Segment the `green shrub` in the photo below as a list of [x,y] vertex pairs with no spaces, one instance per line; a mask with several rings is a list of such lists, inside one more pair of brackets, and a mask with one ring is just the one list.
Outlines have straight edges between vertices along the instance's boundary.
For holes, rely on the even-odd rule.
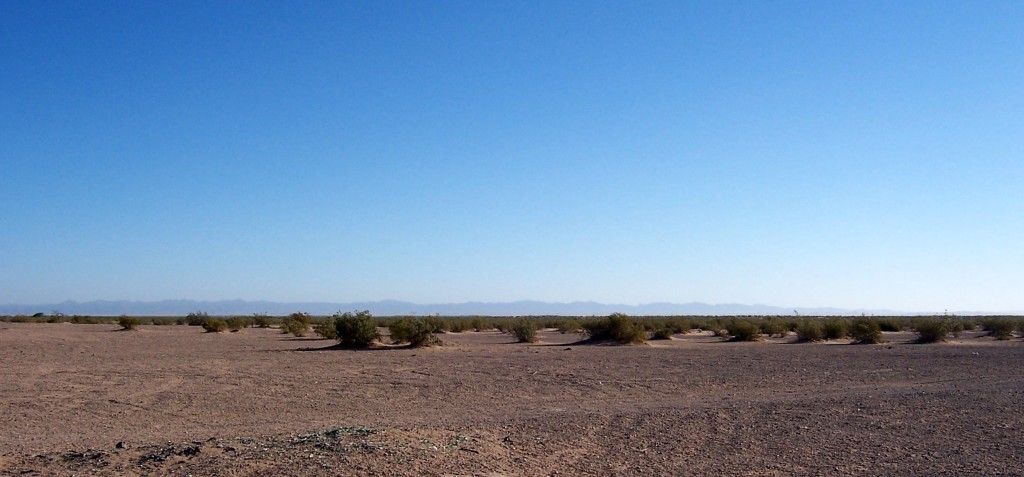
[[101,322],[99,318],[88,316],[84,316],[76,315],[71,318],[70,322],[74,324],[98,324]]
[[161,326],[167,326],[175,324],[176,320],[172,318],[153,318],[149,321],[152,325]]
[[688,333],[693,329],[693,325],[690,321],[685,319],[678,318],[676,319],[667,320],[666,324],[672,331],[673,334],[684,334]]
[[825,321],[823,325],[823,329],[826,340],[833,340],[846,338],[849,334],[848,324],[845,320],[836,318],[838,319],[830,319]]
[[668,326],[663,326],[665,327],[658,328],[653,331],[651,339],[658,340],[665,340],[670,339],[674,333],[672,328]]
[[390,323],[388,327],[391,340],[394,344],[408,343],[413,347],[421,347],[434,345],[440,343],[434,332],[434,328],[433,324],[426,320],[421,318],[407,318]]
[[881,328],[878,322],[874,320],[865,318],[860,318],[853,321],[851,327],[851,335],[855,342],[863,344],[877,344],[883,342]]
[[950,327],[948,322],[944,320],[934,319],[922,319],[917,322],[915,326],[915,330],[918,335],[917,343],[930,343],[946,341],[950,331]]
[[342,346],[348,348],[367,348],[380,338],[376,325],[369,311],[359,311],[354,313],[348,312],[341,314],[336,314],[333,316],[336,333],[336,336]]
[[[449,331],[453,333],[461,333],[472,329],[471,323],[465,319],[457,319],[449,322]],[[431,329],[431,334],[433,331]]]
[[531,343],[537,341],[537,324],[530,320],[525,318],[514,322],[510,328],[511,333],[515,336],[520,343]]
[[190,326],[202,326],[205,322],[209,320],[209,315],[204,312],[191,312],[186,317],[186,323]]
[[118,323],[123,330],[133,330],[137,328],[141,323],[138,318],[126,316],[119,317]]
[[309,314],[302,312],[294,312],[283,320],[280,327],[282,334],[286,334],[289,333],[297,337],[305,336],[306,333],[309,329],[311,321]]
[[821,323],[816,319],[806,319],[797,326],[796,333],[799,341],[806,342],[810,342],[821,341],[825,339],[825,332]]
[[889,317],[887,318],[881,318],[876,320],[879,325],[881,330],[885,332],[897,332],[902,331],[906,328],[907,320],[897,318]]
[[270,320],[265,313],[257,313],[252,315],[252,320],[253,326],[261,328],[270,328]]
[[312,325],[314,333],[324,339],[337,340],[337,332],[334,320],[332,319],[326,319],[324,320],[318,320]]
[[993,318],[991,319],[987,319],[982,322],[984,329],[989,332],[988,335],[993,337],[998,340],[1007,340],[1013,338],[1013,331],[1016,327],[1014,322],[1010,320],[998,318]]
[[250,319],[243,317],[235,316],[229,318],[225,320],[229,330],[236,332],[243,328],[247,327],[250,323]]
[[227,322],[221,319],[214,319],[210,318],[205,321],[201,325],[206,332],[221,332],[225,331],[228,327]]
[[788,323],[774,319],[767,319],[761,321],[759,326],[761,333],[770,336],[785,337],[789,331],[789,327]]
[[557,327],[558,331],[562,334],[570,333],[574,333],[580,330],[581,328],[580,322],[577,320],[563,320],[558,323]]
[[727,326],[727,331],[734,341],[757,341],[762,339],[761,330],[757,323],[746,320],[735,320]]
[[582,325],[584,332],[588,336],[588,340],[597,341],[615,341],[623,344],[638,343],[642,343],[646,341],[647,335],[645,328],[640,324],[631,321],[627,315],[620,313],[614,313],[605,318],[591,321],[583,322]]
[[432,326],[433,332],[438,333],[447,332],[451,331],[452,325],[449,320],[446,320],[436,316],[434,317],[430,317],[422,318]]

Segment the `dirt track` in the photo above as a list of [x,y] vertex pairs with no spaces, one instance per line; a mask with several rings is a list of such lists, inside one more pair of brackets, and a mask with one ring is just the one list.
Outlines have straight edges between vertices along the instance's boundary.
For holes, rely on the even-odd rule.
[[119,332],[116,325],[29,324],[0,323],[0,475],[821,475],[1024,475],[1024,345],[1019,338],[1004,343],[969,333],[949,344],[910,345],[911,333],[887,334],[885,345],[789,344],[792,338],[755,343],[727,343],[706,335],[684,335],[643,346],[571,346],[577,336],[542,331],[540,344],[525,345],[497,332],[445,334],[440,349],[329,350],[330,341],[286,337],[275,330],[247,329],[237,333],[209,334],[194,326],[144,326],[139,331]]

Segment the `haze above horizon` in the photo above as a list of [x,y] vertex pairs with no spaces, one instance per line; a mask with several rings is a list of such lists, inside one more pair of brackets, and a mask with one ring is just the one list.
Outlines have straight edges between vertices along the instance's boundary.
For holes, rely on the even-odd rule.
[[622,303],[691,302],[907,310],[1024,310],[1024,193],[1024,2],[251,2],[95,3],[10,1],[0,8],[0,172],[5,190],[0,201],[0,303],[166,299],[354,302],[392,299],[421,303],[541,301]]

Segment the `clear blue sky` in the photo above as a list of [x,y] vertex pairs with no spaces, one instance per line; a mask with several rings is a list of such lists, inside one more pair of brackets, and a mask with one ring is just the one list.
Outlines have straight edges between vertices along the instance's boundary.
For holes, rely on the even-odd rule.
[[633,304],[660,301],[883,308],[911,311],[1024,309],[1024,1],[598,2],[55,2],[10,0],[0,4],[0,303],[32,303],[72,300],[240,299],[346,301],[397,299],[423,303],[533,299]]

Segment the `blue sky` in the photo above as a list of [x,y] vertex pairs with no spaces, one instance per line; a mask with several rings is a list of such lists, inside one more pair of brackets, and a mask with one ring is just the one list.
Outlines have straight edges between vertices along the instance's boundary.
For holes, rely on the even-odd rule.
[[60,2],[10,1],[0,4],[0,228],[0,303],[48,303],[66,300],[259,299],[282,301],[353,301],[395,299],[424,303],[534,299],[634,304],[661,301],[884,308],[908,311],[1024,311],[1024,3],[1016,2]]

